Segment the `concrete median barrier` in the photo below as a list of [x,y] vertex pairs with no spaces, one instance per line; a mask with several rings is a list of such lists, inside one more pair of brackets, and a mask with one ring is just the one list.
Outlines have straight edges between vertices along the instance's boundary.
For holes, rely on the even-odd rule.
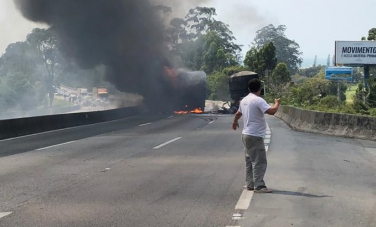
[[142,107],[130,107],[126,108],[116,109],[104,111],[90,112],[67,114],[53,115],[34,117],[13,119],[5,120],[0,120],[0,139],[5,139],[32,134],[66,128],[104,122],[108,121],[121,119],[136,115],[142,112]]
[[305,110],[289,106],[281,106],[276,115],[276,116],[284,121],[292,128],[298,131],[319,133],[338,136],[372,140],[376,140],[376,118],[374,117],[335,113],[328,113],[316,111]]

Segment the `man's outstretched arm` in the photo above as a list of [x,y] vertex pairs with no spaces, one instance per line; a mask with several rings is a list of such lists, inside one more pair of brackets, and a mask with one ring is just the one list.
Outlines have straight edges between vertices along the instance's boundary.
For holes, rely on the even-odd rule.
[[279,107],[281,102],[281,99],[275,99],[275,103],[273,107],[270,108],[265,112],[270,115],[275,115],[278,110]]
[[235,115],[234,120],[232,126],[233,130],[236,130],[239,126],[238,120],[242,117],[242,113],[238,111]]

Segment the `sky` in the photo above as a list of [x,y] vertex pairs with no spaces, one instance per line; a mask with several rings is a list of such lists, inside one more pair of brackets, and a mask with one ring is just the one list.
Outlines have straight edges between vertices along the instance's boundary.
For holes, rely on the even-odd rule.
[[[269,24],[277,25],[286,25],[287,28],[286,35],[289,39],[295,40],[300,46],[302,52],[304,61],[303,66],[308,66],[313,64],[315,54],[318,58],[318,63],[322,64],[326,64],[326,60],[329,54],[334,55],[334,43],[336,40],[347,41],[355,41],[360,40],[362,36],[367,36],[369,28],[376,27],[376,15],[374,12],[376,5],[376,0],[282,0],[233,0],[229,1],[225,0],[206,0],[203,5],[217,8],[217,19],[229,24],[237,40],[237,44],[244,45],[243,52],[245,54],[255,36],[256,31]],[[43,26],[28,21],[22,17],[15,7],[12,0],[0,0],[0,54],[5,52],[7,45],[14,42],[25,40],[26,36],[33,28]]]

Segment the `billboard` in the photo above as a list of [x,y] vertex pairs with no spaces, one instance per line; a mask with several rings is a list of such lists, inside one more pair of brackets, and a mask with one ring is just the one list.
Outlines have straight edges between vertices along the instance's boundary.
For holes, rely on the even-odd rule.
[[376,41],[335,41],[335,64],[352,65],[376,65]]
[[352,82],[353,80],[352,76],[353,72],[353,68],[351,67],[327,67],[325,70],[325,79],[335,81],[343,81]]

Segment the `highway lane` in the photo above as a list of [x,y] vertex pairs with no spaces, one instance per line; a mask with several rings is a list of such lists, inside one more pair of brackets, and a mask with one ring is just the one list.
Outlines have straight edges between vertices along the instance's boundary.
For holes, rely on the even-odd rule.
[[[0,219],[0,226],[226,226],[232,223],[231,217],[240,194],[244,181],[242,148],[239,135],[231,132],[229,128],[230,116],[176,116],[172,118],[165,118],[154,121],[145,117],[142,122],[132,122],[123,129],[79,140],[68,144],[6,156],[0,158],[0,179],[1,185],[0,212],[12,212],[11,214]],[[160,147],[161,145],[178,137],[182,138]]]
[[[235,209],[243,191],[244,179],[244,155],[239,132],[233,132],[230,128],[233,116],[207,115],[179,116],[157,115],[145,115],[123,121],[93,126],[75,129],[69,133],[58,131],[61,138],[57,139],[52,135],[40,135],[22,142],[23,151],[0,157],[0,226],[277,226],[376,226],[376,143],[372,142],[295,132],[290,129],[281,121],[273,117],[267,118],[272,133],[268,156],[267,185],[276,191],[272,194],[254,194],[247,191],[245,198],[252,198],[251,202],[246,201],[247,210]],[[16,140],[7,141],[8,147],[21,142]],[[32,144],[32,149],[27,150],[28,143]],[[240,217],[232,219],[236,213]],[[73,141],[67,144],[54,145]]]
[[358,227],[376,227],[376,142],[342,138],[293,131],[277,118],[267,118],[273,134],[268,156],[268,166],[266,182],[276,191],[272,194],[254,196],[249,209],[244,212],[245,219],[239,221],[240,226],[272,227],[277,226],[301,226],[308,227],[313,226]]
[[146,121],[157,121],[171,115],[161,114],[146,114],[144,115],[136,116],[118,120],[107,122],[88,125],[58,130],[13,138],[10,139],[0,140],[0,157],[8,156],[33,150],[46,147],[78,140],[85,138],[107,133],[122,129],[129,128],[136,126]]

